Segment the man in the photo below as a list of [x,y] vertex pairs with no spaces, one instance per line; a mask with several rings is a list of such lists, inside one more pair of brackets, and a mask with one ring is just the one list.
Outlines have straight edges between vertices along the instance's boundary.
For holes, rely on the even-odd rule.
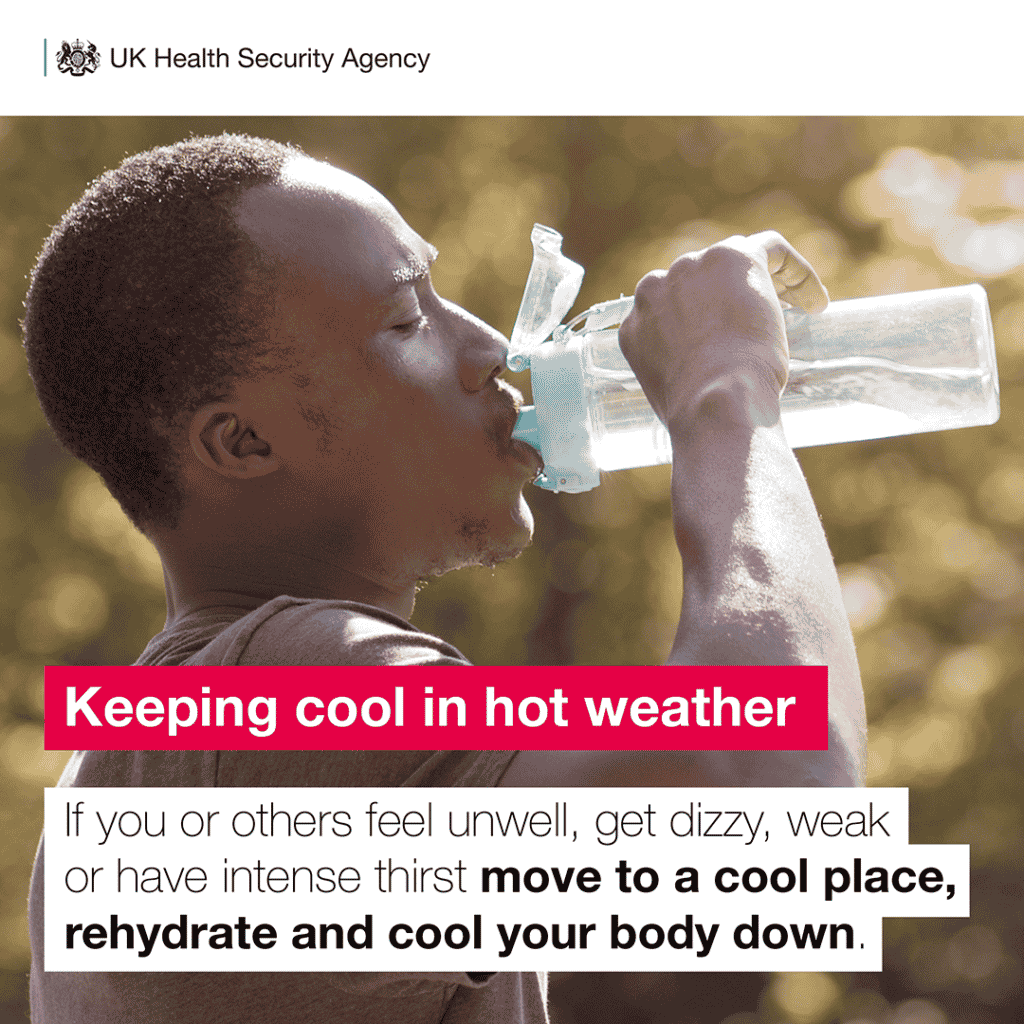
[[[165,568],[168,622],[139,659],[141,664],[466,664],[458,650],[409,626],[416,585],[425,576],[513,557],[529,542],[533,522],[521,491],[542,467],[533,449],[510,438],[521,396],[501,380],[507,344],[498,333],[433,292],[428,268],[437,255],[367,183],[276,143],[223,135],[135,156],[95,183],[55,230],[37,264],[27,302],[25,342],[36,390],[60,441],[99,472],[127,512],[158,548]],[[63,785],[545,785],[549,784],[852,785],[862,780],[863,708],[855,657],[832,562],[805,483],[779,426],[779,394],[786,378],[787,352],[779,298],[810,310],[828,301],[814,271],[779,235],[731,239],[644,278],[621,336],[623,348],[674,442],[673,509],[687,583],[671,663],[824,663],[830,666],[830,743],[828,752],[763,754],[492,752],[97,752],[74,756]],[[46,974],[42,973],[42,847],[31,890],[33,1015],[39,1021],[524,1021],[544,1020],[542,980],[525,975]]]

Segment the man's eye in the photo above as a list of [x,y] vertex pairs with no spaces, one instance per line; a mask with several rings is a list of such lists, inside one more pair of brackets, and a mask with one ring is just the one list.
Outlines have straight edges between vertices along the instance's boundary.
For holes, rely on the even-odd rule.
[[395,325],[393,329],[400,332],[407,333],[411,333],[423,326],[427,318],[421,313],[417,313],[412,319]]

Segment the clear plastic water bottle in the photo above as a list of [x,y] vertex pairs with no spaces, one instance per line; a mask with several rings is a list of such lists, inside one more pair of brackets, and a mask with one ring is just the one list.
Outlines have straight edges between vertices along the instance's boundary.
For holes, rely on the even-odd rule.
[[[975,285],[834,302],[820,315],[789,309],[784,313],[790,352],[789,378],[781,400],[782,425],[792,448],[994,423],[999,417],[998,380],[991,320],[985,289]],[[583,269],[560,254],[561,235],[538,224],[533,230],[534,260],[507,359],[512,370],[530,369],[535,405],[523,408],[513,435],[534,445],[546,463],[538,485],[556,491],[583,492],[600,484],[600,472],[668,463],[673,457],[668,433],[651,408],[618,345],[618,326],[633,306],[631,297],[598,304],[562,326],[557,326],[573,303],[583,277]]]

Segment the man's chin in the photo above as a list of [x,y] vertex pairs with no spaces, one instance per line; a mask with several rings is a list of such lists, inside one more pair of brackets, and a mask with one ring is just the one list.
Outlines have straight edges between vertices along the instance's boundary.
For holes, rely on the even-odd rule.
[[473,566],[491,567],[519,556],[532,542],[534,522],[532,513],[522,497],[517,507],[500,526],[490,519],[464,518],[458,523],[457,540],[447,553],[447,557],[432,566],[427,574],[433,576],[439,576],[455,569]]
[[533,526],[531,518],[531,522],[505,537],[490,536],[485,543],[476,546],[474,550],[467,552],[467,558],[463,563],[464,567],[473,565],[491,567],[518,557],[532,542]]
[[532,533],[526,536],[522,543],[513,544],[500,548],[496,548],[484,554],[475,564],[491,567],[518,557],[532,542]]
[[524,497],[520,496],[518,506],[512,516],[512,529],[506,543],[497,549],[496,558],[483,564],[494,565],[517,557],[532,543],[534,528],[534,518],[531,510]]

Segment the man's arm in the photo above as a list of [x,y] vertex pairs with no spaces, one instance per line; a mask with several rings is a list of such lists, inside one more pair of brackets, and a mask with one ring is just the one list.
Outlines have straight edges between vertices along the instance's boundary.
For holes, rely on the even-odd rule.
[[673,447],[672,497],[675,532],[683,564],[685,594],[669,664],[826,664],[829,668],[829,750],[825,752],[520,752],[502,785],[849,785],[863,784],[864,705],[855,651],[831,555],[803,475],[781,429],[779,405],[789,355],[779,298],[813,312],[823,309],[828,297],[812,269],[779,234],[768,232],[748,238],[737,237],[675,261],[669,270],[648,274],[637,287],[635,308],[620,330],[620,343],[654,409],[670,431]]

